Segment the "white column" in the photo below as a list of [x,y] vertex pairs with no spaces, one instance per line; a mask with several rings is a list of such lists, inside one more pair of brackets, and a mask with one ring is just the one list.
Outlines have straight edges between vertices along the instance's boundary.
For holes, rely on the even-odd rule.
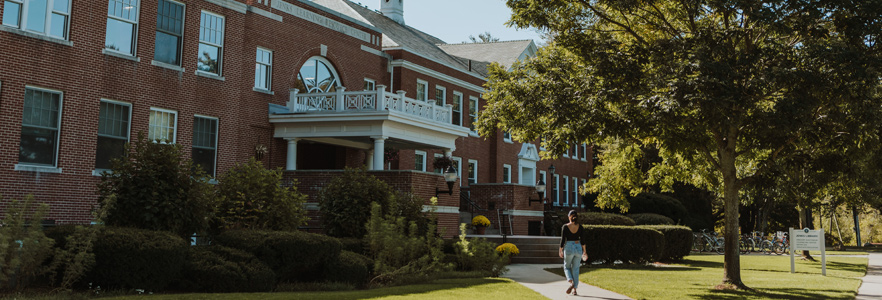
[[373,156],[374,150],[367,150],[366,153],[366,166],[368,170],[373,170],[374,163],[374,159]]
[[445,156],[449,157],[447,158],[452,158],[452,151],[454,150],[450,149],[445,149],[444,152]]
[[285,138],[288,142],[287,154],[286,163],[286,170],[297,170],[297,161],[296,163],[297,155],[297,146],[298,138]]
[[385,139],[388,137],[382,136],[378,136],[376,137],[371,137],[374,139],[373,162],[373,170],[383,170],[384,158]]

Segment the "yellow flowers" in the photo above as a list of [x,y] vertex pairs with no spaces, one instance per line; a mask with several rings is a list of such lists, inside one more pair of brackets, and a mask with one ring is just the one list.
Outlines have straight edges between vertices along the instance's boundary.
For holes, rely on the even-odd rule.
[[514,244],[510,243],[503,243],[496,248],[496,251],[501,254],[514,255],[515,255],[519,254],[519,250]]
[[472,225],[475,226],[479,226],[486,227],[490,225],[490,222],[488,218],[482,215],[477,215],[479,216],[475,216],[472,220]]

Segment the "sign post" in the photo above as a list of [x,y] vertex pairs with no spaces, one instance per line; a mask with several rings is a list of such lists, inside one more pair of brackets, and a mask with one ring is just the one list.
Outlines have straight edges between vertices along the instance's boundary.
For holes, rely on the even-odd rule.
[[795,273],[795,252],[799,250],[821,251],[822,269],[822,275],[826,277],[826,263],[824,239],[824,229],[816,230],[811,230],[807,228],[800,230],[795,230],[791,227],[789,230],[789,234],[791,245],[790,249],[791,267],[791,273]]

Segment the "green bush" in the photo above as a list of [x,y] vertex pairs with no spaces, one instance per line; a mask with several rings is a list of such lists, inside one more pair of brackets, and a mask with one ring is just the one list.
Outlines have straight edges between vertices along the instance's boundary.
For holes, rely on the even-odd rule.
[[633,219],[636,225],[673,225],[676,223],[670,218],[659,214],[651,213],[642,213],[638,214],[631,214],[627,216]]
[[169,232],[155,231],[133,228],[111,227],[103,227],[98,233],[93,245],[96,264],[87,277],[93,284],[106,288],[130,288],[144,289],[150,291],[158,291],[163,289],[180,278],[182,268],[186,260],[187,241]]
[[487,276],[498,277],[507,270],[505,266],[508,262],[508,254],[500,255],[495,249],[495,245],[482,238],[477,238],[470,240],[466,240],[466,224],[461,222],[459,239],[454,245],[456,269],[460,271],[469,271],[480,272],[485,277]]
[[688,214],[686,207],[677,199],[669,196],[651,193],[641,193],[636,196],[628,199],[630,204],[629,213],[635,214],[648,213],[653,213],[662,215],[671,218],[674,222],[674,224],[682,224],[683,220]]
[[95,265],[95,255],[93,250],[94,244],[99,228],[91,226],[71,225],[62,225],[49,228],[45,231],[47,236],[55,240],[55,247],[53,253],[53,257],[48,267],[49,277],[52,285],[56,285],[63,290],[70,290],[76,282],[80,282]]
[[238,249],[251,253],[268,265],[276,274],[281,282],[294,281],[313,281],[322,279],[315,274],[321,274],[325,266],[334,260],[338,259],[342,246],[339,240],[328,236],[295,231],[290,232],[282,231],[238,230],[231,230],[223,233],[214,238],[214,242],[221,245]]
[[33,196],[29,195],[21,202],[13,199],[8,205],[3,219],[0,219],[0,291],[9,289],[20,290],[24,288],[27,283],[35,277],[44,273],[45,269],[41,267],[43,263],[52,253],[53,240],[45,236],[41,228],[41,221],[50,207],[46,204],[40,204],[35,207]]
[[215,293],[226,292],[271,292],[275,285],[275,274],[271,268],[251,254],[247,252],[231,248],[215,245],[210,246],[192,246],[187,252],[187,260],[183,267],[181,280],[178,284],[180,289],[191,292],[211,292]]
[[635,226],[635,221],[627,216],[609,213],[593,212],[584,212],[578,214],[578,223],[585,225],[608,225],[631,226]]
[[589,261],[611,264],[618,260],[627,263],[644,263],[658,261],[661,257],[664,249],[665,237],[662,233],[654,229],[635,226],[586,225],[584,232],[587,243],[586,247]]
[[365,242],[364,239],[354,238],[339,238],[342,245],[342,250],[364,255],[368,254],[368,250],[365,246]]
[[282,179],[282,172],[280,168],[274,170],[266,169],[257,159],[251,158],[248,162],[237,165],[222,175],[217,186],[218,202],[217,218],[215,226],[224,229],[256,229],[279,230],[295,230],[299,226],[305,224],[306,219],[305,212],[302,206],[306,200],[306,196],[298,192],[295,186],[285,187],[280,184]]
[[374,271],[376,275],[371,280],[371,285],[378,286],[394,285],[424,281],[428,280],[433,273],[443,269],[443,263],[444,255],[441,249],[443,243],[440,237],[436,234],[434,222],[429,222],[425,235],[421,233],[415,221],[408,222],[404,217],[396,216],[389,214],[383,215],[380,204],[373,202],[371,210],[371,217],[367,225],[368,231],[366,239],[370,247],[371,256],[374,260]]
[[189,159],[184,159],[183,145],[179,144],[166,144],[147,141],[142,131],[132,144],[126,144],[126,152],[128,156],[112,160],[112,173],[103,172],[99,188],[99,199],[107,214],[103,220],[106,225],[147,229],[152,230],[169,231],[185,238],[196,232],[202,233],[207,229],[215,208],[213,188],[208,182],[208,176]]
[[658,261],[673,261],[680,260],[687,255],[689,255],[692,247],[693,238],[693,234],[690,228],[685,226],[655,225],[646,225],[641,227],[653,229],[663,233],[665,241],[664,249]]
[[359,287],[364,286],[370,279],[373,272],[373,261],[366,256],[356,253],[348,251],[341,251],[339,258],[325,265],[324,276],[326,281],[335,282],[349,283]]

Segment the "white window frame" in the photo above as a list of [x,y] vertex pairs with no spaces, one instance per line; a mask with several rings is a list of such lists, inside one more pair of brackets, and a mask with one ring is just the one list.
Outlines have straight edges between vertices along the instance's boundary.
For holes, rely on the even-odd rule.
[[[128,107],[128,127],[126,130],[126,139],[125,139],[127,143],[131,141],[131,136],[132,116],[132,112],[133,108],[131,103],[114,100],[104,98],[100,98],[99,106],[101,102],[113,103],[111,104],[126,106]],[[100,169],[96,168],[95,170],[103,170],[105,169]],[[100,132],[97,136],[101,136]],[[99,111],[100,113],[100,106]],[[99,120],[100,122],[100,115]],[[100,123],[99,126],[100,129]],[[117,137],[112,137],[115,138]]]
[[570,204],[569,201],[569,195],[570,197],[569,190],[569,176],[564,175],[563,178],[563,188],[564,196],[562,200],[563,200],[563,204],[566,206]]
[[572,178],[573,182],[573,190],[572,188],[573,196],[573,206],[578,206],[578,184],[579,180],[576,176]]
[[513,139],[512,141],[511,134],[507,131],[502,130],[503,136],[503,141],[507,143],[513,143]]
[[[8,27],[16,28],[23,31],[53,38],[60,39],[67,41],[69,39],[69,35],[72,5],[73,0],[68,0],[67,12],[62,12],[54,10],[54,0],[47,0],[46,7],[45,20],[43,25],[44,32],[41,32],[28,29],[26,25],[27,24],[28,12],[30,8],[30,1],[22,0],[4,0],[6,1],[15,3],[20,5],[21,8],[18,13],[18,20],[19,24],[9,24],[3,23],[2,16],[0,14],[0,25]],[[57,14],[65,17],[64,31],[61,37],[50,34],[52,26],[52,14]],[[4,14],[8,6],[4,5]]]
[[[273,58],[274,54],[272,50],[262,47],[257,47],[255,53],[255,77],[254,88],[266,91],[270,91],[272,86],[272,74]],[[265,66],[266,70],[264,74],[262,74],[265,78],[265,86],[259,86],[258,83],[260,66]],[[269,53],[269,62],[262,62],[260,56],[261,52]]]
[[[132,35],[131,39],[132,43],[131,48],[131,53],[128,53],[112,49],[106,47],[106,36],[105,39],[105,50],[112,52],[121,54],[129,56],[136,56],[137,52],[138,36],[140,12],[140,8],[141,0],[134,0],[135,4],[134,8],[135,10],[135,16],[134,21],[116,16],[112,15],[108,12],[107,18],[116,20],[121,22],[133,24],[133,30],[131,34]],[[121,2],[113,0],[108,0],[108,5],[112,2],[116,2],[122,4]],[[104,34],[107,34],[106,29]]]
[[[447,92],[445,87],[436,84],[435,89],[435,94],[433,98],[436,102],[437,107],[438,106],[443,106],[446,104],[446,100]],[[437,95],[440,90],[441,92],[441,99],[437,99]]]
[[[155,53],[153,59],[153,64],[158,64],[161,66],[173,66],[178,68],[182,67],[184,59],[183,53],[184,33],[186,29],[186,16],[187,8],[185,3],[173,0],[164,0],[164,1],[179,5],[181,6],[182,12],[181,25],[180,40],[180,44],[177,50],[178,64],[172,64],[155,60],[157,59]],[[157,32],[162,32],[171,35],[175,35],[171,32],[160,28],[158,23],[154,31],[154,39]],[[156,52],[156,46],[154,41],[154,46],[153,50]],[[157,0],[157,11],[159,8],[159,4]]]
[[422,160],[422,168],[417,170],[415,165],[415,170],[418,171],[426,172],[427,168],[426,169],[427,154],[425,151],[417,150],[415,150],[415,158],[414,162],[416,163],[416,158],[420,157],[421,156],[422,157],[421,162]]
[[[178,115],[177,111],[173,110],[151,107],[150,110],[151,113],[155,111],[162,113],[168,113],[173,115],[174,117],[173,135],[170,144],[176,144],[177,128],[179,123],[177,119]],[[156,141],[150,134],[150,126],[153,126],[149,122],[149,114],[148,117],[148,139],[152,142]],[[160,143],[166,144],[168,142],[162,141]]]
[[[477,136],[477,132],[475,124],[477,123],[479,110],[479,97],[469,96],[469,108],[470,124],[469,126],[472,134]],[[474,105],[472,105],[472,100],[474,100]]]
[[583,142],[582,146],[581,151],[582,149],[582,155],[581,160],[587,162],[587,151],[588,147],[586,143],[585,145]]
[[474,183],[478,183],[478,160],[469,159],[468,162],[470,164],[474,163],[474,167],[468,175],[467,181],[473,178],[475,182],[469,182],[470,184]]
[[[64,99],[64,95],[63,91],[31,86],[26,86],[26,91],[29,89],[49,93],[58,94],[58,115],[56,133],[56,137],[54,153],[54,158],[52,164],[47,164],[23,162],[17,161],[17,165],[28,166],[58,168],[59,155],[61,146],[60,144],[62,121]],[[22,116],[21,114],[22,121],[19,134],[19,143],[21,139],[21,130],[25,126],[34,126],[32,125],[25,125],[23,121],[24,107],[22,107]]]
[[455,157],[451,157],[451,158],[456,164],[456,169],[457,175],[460,180],[460,186],[464,186],[462,182],[466,182],[468,180],[462,180],[462,173],[463,175],[462,168],[462,158],[453,156]]
[[[217,171],[217,160],[219,149],[218,151],[219,138],[220,126],[219,122],[219,118],[205,115],[194,114],[194,124],[196,118],[210,119],[215,121],[217,125],[215,129],[215,139],[213,147],[214,153],[213,164],[212,169],[214,170],[214,174],[207,174],[213,177],[216,177]],[[207,149],[203,147],[198,147],[194,145],[195,143],[191,140],[191,148],[200,148]],[[195,125],[193,129],[195,135]]]
[[[375,91],[376,89],[376,81],[372,79],[368,78],[364,78],[364,90],[367,91]],[[372,87],[368,88],[368,86],[369,85]]]
[[[417,79],[416,82],[416,87],[415,100],[426,102],[428,101],[428,89],[429,85],[427,81],[419,79]],[[421,91],[420,85],[422,85],[422,89]]]
[[[201,33],[197,44],[203,44],[214,47],[218,47],[217,68],[217,73],[213,73],[209,71],[202,71],[197,68],[196,73],[199,74],[199,73],[204,74],[215,76],[223,76],[224,64],[224,52],[225,32],[226,23],[225,16],[219,14],[204,10],[202,10],[200,14],[200,31],[202,31],[202,20],[204,15],[209,15],[220,18],[221,21],[220,28],[221,29],[211,28],[216,31],[220,31],[220,43],[215,43],[203,40]],[[197,58],[197,66],[198,64],[198,56]]]
[[[503,183],[512,183],[511,166],[512,165],[507,164],[503,164]],[[506,178],[507,176],[507,180]]]
[[560,196],[559,198],[560,192],[559,194],[560,186],[560,174],[554,174],[553,176],[553,180],[554,184],[552,186],[553,195],[552,199],[554,203],[556,206],[560,206]]
[[[463,126],[463,113],[462,115],[463,107],[463,95],[462,93],[457,91],[453,91],[454,98],[453,99],[453,105],[454,109],[457,107],[459,108],[458,113],[459,111],[459,116],[458,120],[453,119],[455,122],[458,121],[458,126]],[[457,103],[458,101],[458,106],[457,105],[456,101]]]
[[[537,178],[536,183],[533,183],[534,187],[540,178],[546,185],[547,188],[549,184],[550,183],[548,183],[546,171],[539,171],[539,178]],[[547,195],[546,196],[547,198]]]

